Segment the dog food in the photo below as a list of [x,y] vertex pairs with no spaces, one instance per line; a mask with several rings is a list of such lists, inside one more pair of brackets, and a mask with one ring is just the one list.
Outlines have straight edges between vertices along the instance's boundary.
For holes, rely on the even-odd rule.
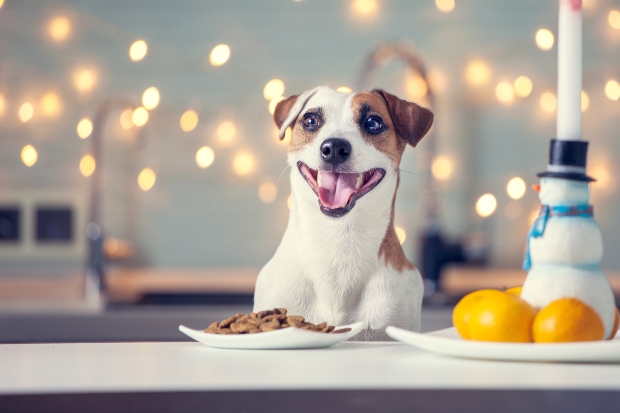
[[276,308],[268,311],[252,312],[250,315],[238,313],[231,317],[220,322],[215,322],[209,325],[205,332],[215,334],[250,334],[277,330],[292,327],[318,332],[327,333],[344,333],[350,331],[350,328],[344,328],[336,330],[334,326],[330,326],[325,322],[316,325],[305,321],[304,317],[298,316],[287,316],[287,310],[283,308]]

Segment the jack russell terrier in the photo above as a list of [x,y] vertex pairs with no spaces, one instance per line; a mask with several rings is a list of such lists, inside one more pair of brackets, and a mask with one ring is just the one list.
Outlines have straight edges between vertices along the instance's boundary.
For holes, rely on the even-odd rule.
[[407,143],[415,147],[430,128],[434,117],[429,110],[380,90],[356,94],[339,92],[327,87],[317,87],[298,96],[290,96],[275,107],[274,118],[282,140],[288,127],[292,127],[292,138],[288,151],[288,163],[291,168],[292,203],[288,225],[281,243],[273,257],[260,272],[257,280],[254,299],[254,312],[283,306],[292,314],[304,316],[309,322],[340,326],[363,321],[367,328],[354,339],[369,340],[386,340],[385,328],[390,325],[419,332],[423,285],[419,272],[406,258],[394,229],[394,205],[400,178],[399,164]]

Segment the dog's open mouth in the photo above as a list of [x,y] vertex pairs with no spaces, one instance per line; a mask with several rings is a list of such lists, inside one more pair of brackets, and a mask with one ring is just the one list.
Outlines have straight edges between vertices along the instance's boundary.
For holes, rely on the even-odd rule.
[[302,162],[298,162],[297,166],[302,175],[319,198],[319,205],[322,212],[331,217],[341,217],[350,211],[355,204],[355,201],[372,190],[382,180],[386,173],[384,169],[380,168],[374,168],[364,172],[358,173],[341,173],[328,171],[314,170],[310,168]]

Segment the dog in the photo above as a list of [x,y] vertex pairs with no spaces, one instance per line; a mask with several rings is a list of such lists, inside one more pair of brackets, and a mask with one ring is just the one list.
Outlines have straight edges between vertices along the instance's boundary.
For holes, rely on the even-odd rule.
[[339,326],[363,321],[365,328],[354,340],[386,340],[385,328],[389,325],[419,332],[423,287],[420,273],[406,258],[394,229],[394,206],[400,179],[399,163],[407,144],[415,147],[432,126],[433,112],[416,104],[402,100],[380,89],[362,93],[344,93],[322,86],[278,102],[273,115],[282,140],[288,127],[292,128],[291,139],[288,149],[292,203],[287,230],[274,256],[262,269],[257,279],[254,298],[254,312],[283,306],[292,314],[304,316],[308,322],[319,323],[325,321],[329,324]]

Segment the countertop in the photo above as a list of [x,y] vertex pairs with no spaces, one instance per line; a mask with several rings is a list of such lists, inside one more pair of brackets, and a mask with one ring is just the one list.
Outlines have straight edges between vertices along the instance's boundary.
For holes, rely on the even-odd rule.
[[560,411],[564,412],[583,411],[595,412],[616,411],[620,405],[620,364],[579,364],[502,362],[459,359],[436,355],[399,343],[365,343],[347,342],[328,349],[255,351],[214,349],[195,342],[146,342],[142,343],[0,344],[0,411],[82,411],[97,412],[146,411],[150,412],[221,411],[276,412],[280,411],[319,412],[457,411],[461,412]]

